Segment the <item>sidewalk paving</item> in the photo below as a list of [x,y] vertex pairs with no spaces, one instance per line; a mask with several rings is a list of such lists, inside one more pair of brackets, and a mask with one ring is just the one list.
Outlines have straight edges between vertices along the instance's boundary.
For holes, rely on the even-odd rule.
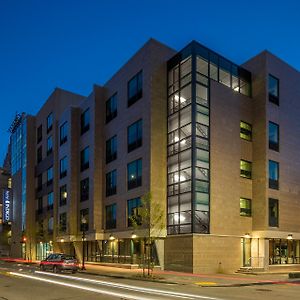
[[[198,274],[161,270],[155,269],[153,272],[153,278],[144,278],[143,275],[142,269],[135,269],[121,268],[114,266],[106,266],[102,264],[90,263],[85,263],[86,270],[80,271],[81,274],[95,275],[115,278],[121,278],[137,280],[154,281],[168,284],[191,285],[197,285],[203,287],[233,287],[244,286],[259,285],[282,284],[300,285],[300,279],[289,279],[288,272],[284,273],[266,273],[244,274],[240,273],[232,274]],[[20,259],[13,259],[8,258],[4,259],[0,259],[9,262],[13,262],[31,264],[37,264],[40,262],[30,262]]]
[[[300,284],[300,280],[292,280],[288,278],[288,273],[283,274],[281,273],[266,273],[257,275],[251,274],[195,274],[171,271],[153,270],[153,281],[157,281],[172,284],[191,285],[189,284],[205,287],[227,287],[270,284],[285,284],[289,283],[294,284]],[[86,263],[86,271],[80,271],[83,273],[112,277],[120,277],[129,279],[150,280],[142,278],[142,269],[128,269],[92,264]]]

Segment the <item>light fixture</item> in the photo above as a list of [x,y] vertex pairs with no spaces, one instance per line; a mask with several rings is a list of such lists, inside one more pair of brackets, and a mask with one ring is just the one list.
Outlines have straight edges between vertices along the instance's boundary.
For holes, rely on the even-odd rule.
[[40,242],[41,246],[43,243],[41,240]]
[[186,219],[182,214],[178,213],[175,213],[174,216],[174,221],[177,223],[180,219],[180,222],[186,221],[184,220]]
[[179,137],[177,136],[174,137],[174,142],[178,142],[179,141]]
[[180,175],[180,181],[185,181],[186,179],[186,178],[184,175]]
[[186,102],[186,98],[182,97],[183,96],[179,97],[177,93],[174,97],[175,100],[178,101],[180,100],[180,103],[182,103]]
[[290,240],[294,239],[293,238],[293,235],[292,234],[288,234],[288,235],[287,239]]
[[137,238],[137,235],[134,233],[132,233],[131,238],[133,239]]
[[52,244],[53,243],[51,239],[49,242],[49,244]]
[[238,92],[239,91],[239,87],[237,86],[233,88],[233,90]]
[[174,181],[177,182],[179,181],[179,176],[180,175],[176,174],[174,176]]
[[249,233],[245,233],[244,238],[249,239],[251,238],[251,235]]
[[109,239],[110,240],[112,241],[116,239],[115,238],[112,234],[110,234]]
[[63,192],[63,198],[67,198],[67,192],[65,192],[67,191]]
[[59,240],[61,241],[59,242],[64,243],[64,239],[63,238]]
[[180,143],[181,145],[185,145],[186,144],[186,140],[184,138]]

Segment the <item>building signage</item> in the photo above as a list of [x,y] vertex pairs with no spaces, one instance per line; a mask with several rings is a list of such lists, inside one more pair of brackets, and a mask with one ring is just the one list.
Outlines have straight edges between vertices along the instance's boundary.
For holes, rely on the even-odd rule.
[[10,211],[11,207],[10,198],[10,190],[8,189],[4,189],[3,192],[3,222],[9,222],[10,220]]

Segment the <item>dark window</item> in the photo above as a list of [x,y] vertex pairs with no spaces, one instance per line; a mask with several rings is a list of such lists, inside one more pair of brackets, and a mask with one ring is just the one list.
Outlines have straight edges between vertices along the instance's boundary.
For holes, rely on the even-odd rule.
[[53,150],[53,143],[52,136],[49,136],[47,140],[47,156],[51,154]]
[[278,105],[279,105],[279,80],[273,76],[271,75],[269,75],[268,80],[268,87],[269,97],[269,101]]
[[117,116],[117,94],[114,94],[113,96],[106,101],[106,123],[107,123],[113,119]]
[[60,178],[62,178],[66,176],[67,174],[67,158],[66,156],[60,160]]
[[252,140],[252,126],[250,124],[243,121],[240,121],[240,138],[250,141]]
[[90,126],[90,112],[89,108],[85,110],[81,115],[81,134],[83,134],[89,130]]
[[139,159],[128,164],[127,166],[127,170],[128,190],[138,187],[142,185],[142,159]]
[[86,179],[81,180],[80,185],[80,202],[85,201],[89,199],[89,178],[84,178]]
[[275,123],[269,121],[269,149],[276,151],[279,151],[279,125]]
[[61,213],[59,216],[59,231],[62,232],[66,232],[67,228],[67,214],[65,213]]
[[42,190],[43,178],[42,173],[38,175],[37,180],[37,189],[38,191]]
[[106,141],[106,163],[108,163],[116,159],[117,157],[117,137],[116,135]]
[[37,143],[39,143],[42,139],[42,125],[40,125],[37,129]]
[[128,127],[127,131],[128,147],[128,152],[130,152],[139,147],[142,145],[142,120],[139,120]]
[[37,163],[41,162],[42,160],[42,146],[40,146],[37,150]]
[[116,204],[114,204],[106,206],[106,229],[112,229],[116,228]]
[[244,198],[240,198],[240,216],[246,216],[250,217],[251,215],[251,200],[249,199]]
[[141,225],[142,222],[141,217],[139,211],[140,206],[141,208],[141,199],[139,198],[135,198],[127,201],[127,205],[128,221],[128,227],[129,227],[133,226],[132,221],[133,221],[132,219],[139,225]]
[[83,171],[89,168],[89,147],[87,147],[81,151],[81,171]]
[[131,79],[128,83],[128,107],[135,103],[138,100],[142,97],[142,81],[143,83],[142,75],[142,71],[141,71]]
[[38,213],[42,213],[43,211],[43,197],[39,197],[38,200]]
[[269,188],[274,189],[279,189],[279,163],[271,160],[269,160]]
[[53,114],[52,112],[48,115],[47,120],[47,133],[51,131],[53,127]]
[[48,193],[47,198],[47,210],[52,210],[53,208],[53,199],[54,201],[53,196],[53,192],[49,192],[51,193]]
[[53,167],[51,167],[47,169],[47,185],[51,185],[53,182]]
[[269,226],[272,227],[278,227],[279,221],[278,223],[279,215],[279,209],[278,200],[276,199],[269,198]]
[[53,232],[53,217],[50,217],[48,220],[48,234],[52,234]]
[[240,176],[248,179],[251,179],[252,175],[252,163],[248,161],[242,160],[240,160]]
[[112,171],[106,174],[106,196],[110,196],[116,194],[117,175],[117,171],[115,170]]
[[60,127],[60,145],[63,145],[67,140],[67,133],[68,129],[67,126],[67,122],[64,122]]
[[66,205],[67,201],[67,185],[64,185],[60,187],[60,206],[62,206]]
[[89,229],[89,209],[87,208],[80,210],[80,220],[79,218],[80,224],[80,231],[88,231]]

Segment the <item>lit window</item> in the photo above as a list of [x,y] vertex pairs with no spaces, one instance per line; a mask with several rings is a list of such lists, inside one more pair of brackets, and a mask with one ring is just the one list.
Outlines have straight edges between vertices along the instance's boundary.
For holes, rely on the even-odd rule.
[[251,179],[252,173],[252,163],[248,161],[242,160],[240,160],[240,176],[248,179]]
[[251,141],[252,139],[252,126],[248,123],[241,121],[240,122],[240,138],[244,139],[248,141]]
[[251,216],[251,200],[249,199],[244,198],[240,198],[240,216],[249,216],[247,217]]

